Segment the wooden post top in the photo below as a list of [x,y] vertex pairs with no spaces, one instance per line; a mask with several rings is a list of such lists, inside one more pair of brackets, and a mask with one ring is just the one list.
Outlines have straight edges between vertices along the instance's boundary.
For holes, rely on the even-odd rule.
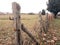
[[12,8],[13,12],[20,12],[20,10],[21,8],[19,4],[15,2],[12,3]]

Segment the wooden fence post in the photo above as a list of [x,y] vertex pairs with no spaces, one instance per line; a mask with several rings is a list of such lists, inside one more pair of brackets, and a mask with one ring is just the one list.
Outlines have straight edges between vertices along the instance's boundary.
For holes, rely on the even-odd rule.
[[16,44],[17,45],[22,45],[21,38],[21,24],[20,17],[21,19],[20,14],[20,10],[21,8],[18,3],[14,2],[12,4],[12,8],[14,16],[14,26],[15,34],[16,38],[15,36]]
[[42,45],[42,38],[43,28],[45,30],[43,26],[42,15],[41,17],[41,12],[39,12],[39,19],[40,17],[39,21],[40,25],[39,24],[40,28],[39,26],[40,32],[39,36],[40,34],[40,45]]
[[[46,21],[45,21],[45,24],[43,20],[41,12],[39,12],[39,18],[41,19],[39,21],[40,22],[40,42],[41,42],[41,45],[42,45],[42,42],[43,44],[46,45],[46,36],[43,36],[44,34],[46,35],[48,31],[48,26],[49,26],[49,23],[48,23],[48,14],[46,15]],[[43,42],[44,42],[44,43]]]
[[46,34],[48,32],[49,26],[48,14],[47,12],[46,16],[46,20],[45,24],[46,28],[45,26],[46,30]]

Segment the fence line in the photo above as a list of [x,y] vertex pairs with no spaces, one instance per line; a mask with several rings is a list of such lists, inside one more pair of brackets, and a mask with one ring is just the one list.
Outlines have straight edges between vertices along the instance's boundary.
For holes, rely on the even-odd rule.
[[[48,31],[48,28],[49,28],[49,22],[48,22],[48,14],[46,14],[46,21],[45,24],[43,23],[42,16],[41,16],[41,13],[39,13],[39,18],[41,19],[39,21],[40,22],[40,26],[42,27],[40,28],[40,34],[39,34],[40,35],[40,42],[37,41],[34,36],[28,31],[28,29],[21,23],[21,15],[20,15],[20,10],[21,10],[21,8],[19,4],[15,2],[12,3],[12,10],[13,10],[13,14],[14,14],[14,29],[16,32],[15,33],[16,34],[16,37],[15,40],[16,40],[16,45],[23,45],[22,34],[21,31],[25,32],[33,41],[36,42],[36,45],[42,45],[43,43],[44,45],[50,45],[51,44],[52,45],[51,41],[49,44],[47,44],[47,40],[44,39],[48,39],[46,38],[47,36],[46,36]],[[54,42],[53,45],[54,45]],[[43,35],[45,35],[43,36]],[[43,38],[43,37],[45,37]]]
[[21,36],[22,38],[21,30],[25,32],[27,34],[28,34],[29,37],[35,42],[36,42],[36,45],[39,45],[39,43],[30,32],[28,32],[26,28],[25,28],[23,24],[21,24],[21,20],[20,22],[21,18],[20,15],[21,17],[20,12],[20,6],[17,4],[19,3],[13,2],[12,6],[13,10],[14,18],[14,27],[16,28],[14,28],[16,32],[15,35],[16,33],[16,41],[17,39],[16,45],[23,45],[21,40],[22,40]]

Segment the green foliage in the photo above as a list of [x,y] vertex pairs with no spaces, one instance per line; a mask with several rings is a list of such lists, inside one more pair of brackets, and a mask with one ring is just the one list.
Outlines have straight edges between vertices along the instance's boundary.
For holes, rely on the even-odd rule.
[[45,15],[45,10],[43,8],[42,13],[42,15]]
[[48,0],[49,3],[46,5],[48,6],[47,10],[55,14],[56,17],[56,15],[60,10],[60,0]]

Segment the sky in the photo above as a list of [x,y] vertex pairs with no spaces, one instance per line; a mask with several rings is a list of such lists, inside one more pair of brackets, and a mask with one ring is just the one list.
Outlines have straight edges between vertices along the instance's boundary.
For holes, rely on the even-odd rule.
[[48,0],[0,0],[0,12],[8,12],[12,13],[12,2],[16,2],[20,4],[21,8],[21,13],[29,13],[30,12],[37,13],[43,9],[45,9],[46,11],[47,7],[46,2],[48,2]]

